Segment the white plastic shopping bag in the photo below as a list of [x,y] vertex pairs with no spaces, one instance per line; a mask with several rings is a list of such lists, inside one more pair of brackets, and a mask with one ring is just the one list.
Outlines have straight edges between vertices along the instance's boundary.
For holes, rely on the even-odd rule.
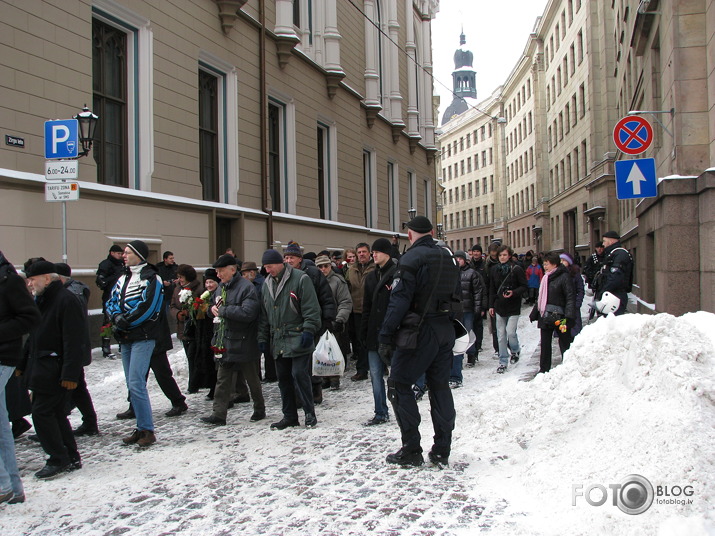
[[330,331],[326,331],[321,337],[313,354],[313,363],[312,372],[314,376],[341,376],[344,374],[345,366],[344,358],[337,341],[335,337]]

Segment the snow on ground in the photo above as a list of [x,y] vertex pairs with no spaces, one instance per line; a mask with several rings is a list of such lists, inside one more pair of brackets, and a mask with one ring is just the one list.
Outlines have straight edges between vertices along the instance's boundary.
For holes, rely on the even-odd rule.
[[[457,419],[450,467],[441,471],[433,468],[401,469],[386,465],[384,456],[400,447],[396,423],[367,428],[360,425],[373,415],[369,382],[351,383],[346,377],[339,392],[326,392],[325,402],[317,408],[318,428],[271,431],[268,425],[281,417],[277,385],[265,384],[268,419],[250,424],[251,404],[241,404],[229,412],[229,426],[211,429],[197,420],[211,411],[203,393],[188,396],[189,413],[175,419],[163,417],[169,405],[152,378],[149,382],[159,442],[145,451],[120,445],[120,438],[131,430],[132,422],[114,420],[114,414],[127,408],[120,362],[97,358],[86,373],[100,418],[101,436],[79,440],[84,468],[50,482],[39,482],[31,475],[44,464],[41,449],[24,437],[16,443],[28,499],[24,505],[0,506],[0,535],[77,533],[83,535],[153,534],[342,535],[463,535],[489,531],[496,534],[715,534],[713,514],[715,444],[714,315],[701,312],[680,317],[632,315],[602,319],[586,327],[560,365],[528,382],[538,361],[538,330],[522,315],[519,325],[523,359],[503,376],[494,373],[498,362],[491,359],[491,338],[486,332],[478,367],[465,370],[464,386],[454,391]],[[612,504],[611,484],[621,483],[630,474],[644,475],[654,486],[692,486],[691,504],[664,504],[659,496],[645,513],[630,516]],[[572,506],[574,484],[582,492],[597,483],[609,491],[605,504],[593,507],[580,495]],[[170,357],[180,386],[186,386],[185,357],[178,344]],[[423,446],[428,451],[432,436],[427,401],[421,402]],[[596,503],[600,496],[596,488],[589,497]]]

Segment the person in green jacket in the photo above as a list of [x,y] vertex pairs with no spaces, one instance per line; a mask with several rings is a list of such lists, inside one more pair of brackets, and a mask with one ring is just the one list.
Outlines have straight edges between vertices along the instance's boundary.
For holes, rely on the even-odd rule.
[[281,394],[283,418],[278,422],[272,424],[271,429],[281,430],[299,425],[296,400],[296,389],[305,414],[305,426],[312,429],[317,423],[314,406],[311,382],[312,355],[315,348],[314,336],[321,328],[321,311],[315,290],[309,276],[300,270],[284,264],[282,255],[277,250],[269,249],[263,254],[262,264],[268,274],[261,292],[261,310],[258,339],[260,352],[272,351],[275,360],[279,389]]

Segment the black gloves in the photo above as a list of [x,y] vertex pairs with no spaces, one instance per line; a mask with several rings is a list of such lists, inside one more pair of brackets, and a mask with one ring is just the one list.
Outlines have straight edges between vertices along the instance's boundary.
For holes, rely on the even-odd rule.
[[338,321],[335,321],[332,326],[331,332],[335,334],[339,334],[344,332],[345,326],[342,322]]
[[391,359],[394,349],[392,345],[384,343],[380,343],[378,349],[378,354],[383,363],[388,367],[391,366]]
[[126,319],[123,314],[116,314],[113,320],[116,328],[122,331],[126,331],[130,328],[130,324]]
[[300,344],[301,348],[307,348],[311,346],[314,342],[314,335],[311,333],[303,331],[301,335],[301,340]]

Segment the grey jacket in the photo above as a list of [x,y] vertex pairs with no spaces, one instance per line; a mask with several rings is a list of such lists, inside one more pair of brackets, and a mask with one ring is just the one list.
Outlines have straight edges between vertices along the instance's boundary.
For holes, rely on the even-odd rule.
[[343,324],[347,324],[353,305],[351,294],[347,283],[342,276],[331,270],[327,277],[328,283],[331,289],[334,298],[337,304],[337,313],[335,321]]
[[[260,359],[257,336],[258,322],[260,307],[256,291],[253,284],[237,273],[228,283],[221,283],[214,294],[214,298],[222,295],[222,289],[226,289],[224,303],[218,307],[219,317],[224,320],[224,346],[226,350],[223,360],[227,362],[248,362]],[[219,324],[214,324],[214,331],[219,330]]]

